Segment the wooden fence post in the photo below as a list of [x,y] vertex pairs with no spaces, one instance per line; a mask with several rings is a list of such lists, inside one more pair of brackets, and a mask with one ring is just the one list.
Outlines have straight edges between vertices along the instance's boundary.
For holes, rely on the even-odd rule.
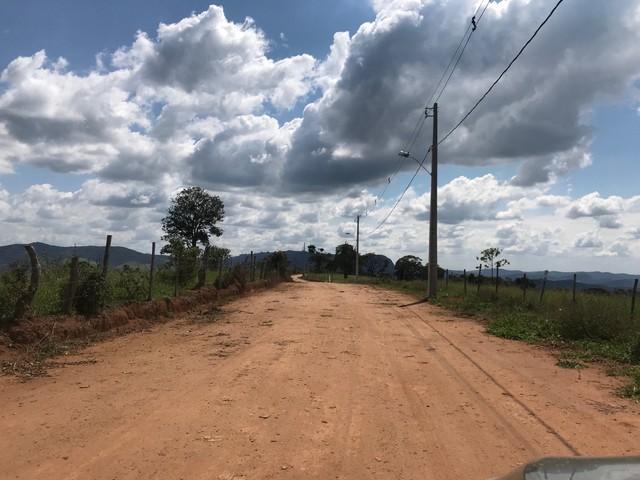
[[209,246],[205,246],[204,250],[202,255],[200,268],[198,272],[198,282],[195,288],[199,289],[205,286],[206,282],[206,276],[208,264],[209,250]]
[[572,293],[572,299],[573,303],[576,303],[576,290],[577,278],[577,274],[575,273],[573,274]]
[[445,289],[448,289],[449,277],[449,271],[447,268],[445,271]]
[[176,255],[175,269],[174,280],[174,297],[177,297],[178,293],[179,273],[180,263],[180,259],[179,255]]
[[148,301],[152,300],[153,286],[154,276],[155,260],[156,242],[152,242],[152,248],[150,268],[149,284]]
[[478,267],[478,273],[477,288],[477,292],[478,296],[480,292],[481,279],[482,279],[481,275],[482,267],[480,264]]
[[498,296],[499,280],[499,265],[496,265],[496,270],[495,287],[495,291],[496,297]]
[[41,269],[37,254],[33,246],[31,245],[25,245],[24,247],[30,259],[31,270],[30,283],[26,292],[20,297],[16,303],[14,311],[14,319],[18,320],[24,316],[24,315],[31,306],[34,298],[39,286],[40,280]]
[[548,270],[545,270],[540,292],[539,302],[542,303],[544,294],[545,292],[546,285],[548,273]]
[[74,302],[78,284],[79,276],[79,258],[75,255],[71,258],[70,267],[69,282],[66,289],[63,306],[62,313],[69,315],[72,311]]
[[112,241],[112,235],[107,235],[105,248],[104,251],[102,271],[102,275],[106,280],[106,278],[108,271],[110,254],[110,250]]
[[526,299],[528,284],[527,275],[525,272],[523,275],[523,303],[526,303]]
[[467,291],[467,280],[466,269],[464,269],[463,272],[463,283],[464,287],[463,288],[464,294],[466,297]]
[[632,293],[631,312],[631,313],[632,318],[634,314],[636,297],[638,286],[638,279],[636,278],[634,282]]

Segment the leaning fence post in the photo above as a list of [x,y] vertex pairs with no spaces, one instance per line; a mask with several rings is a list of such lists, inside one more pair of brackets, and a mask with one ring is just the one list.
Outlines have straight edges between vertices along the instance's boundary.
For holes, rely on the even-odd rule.
[[482,267],[480,264],[478,267],[478,271],[477,290],[477,294],[481,293],[480,292],[481,279],[482,279],[481,275]]
[[102,275],[106,280],[106,278],[108,271],[109,263],[110,251],[112,240],[112,235],[107,235],[106,242],[103,259]]
[[526,303],[526,298],[528,285],[527,274],[525,273],[524,272],[522,282],[523,280],[523,303]]
[[39,286],[41,269],[37,254],[33,246],[31,245],[25,245],[24,247],[30,259],[31,269],[30,283],[26,292],[20,297],[16,303],[14,313],[14,318],[17,320],[23,317],[26,312],[31,306],[34,298]]
[[636,278],[634,282],[634,284],[632,292],[631,311],[632,318],[634,314],[636,297],[638,286],[638,279]]
[[69,282],[67,286],[66,294],[64,299],[63,310],[63,314],[70,314],[72,310],[77,289],[79,277],[79,258],[74,255],[71,259],[70,265],[70,269]]
[[463,276],[464,294],[466,297],[467,291],[467,280],[466,269],[463,270]]
[[148,301],[152,300],[153,286],[154,276],[155,260],[156,242],[152,242],[152,248],[150,266],[149,282]]
[[577,274],[575,273],[573,274],[572,291],[572,299],[573,303],[576,303],[576,290],[577,278]]
[[548,273],[548,270],[545,270],[540,292],[539,302],[542,303],[544,294],[545,292],[546,285]]

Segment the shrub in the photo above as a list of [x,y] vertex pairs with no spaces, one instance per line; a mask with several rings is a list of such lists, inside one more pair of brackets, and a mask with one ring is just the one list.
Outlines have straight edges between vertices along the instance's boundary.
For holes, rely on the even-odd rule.
[[124,265],[122,269],[118,273],[118,277],[115,283],[115,286],[118,291],[118,297],[123,300],[129,302],[141,301],[146,298],[148,290],[148,274],[139,268],[133,268],[128,265]]
[[95,268],[81,278],[78,287],[74,301],[74,305],[77,312],[85,316],[92,316],[98,314],[105,306],[110,295],[109,285],[105,281],[101,273]]
[[7,325],[14,321],[15,317],[15,310],[18,299],[22,297],[28,288],[29,284],[28,269],[25,265],[16,264],[11,269],[0,276],[0,325]]

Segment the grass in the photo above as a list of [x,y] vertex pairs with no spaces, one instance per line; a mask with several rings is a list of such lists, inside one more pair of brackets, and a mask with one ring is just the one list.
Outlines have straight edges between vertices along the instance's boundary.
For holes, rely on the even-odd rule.
[[[503,338],[550,346],[559,350],[558,366],[565,368],[584,368],[587,363],[603,363],[610,371],[629,378],[631,382],[619,393],[640,400],[640,322],[638,311],[632,319],[630,313],[631,296],[619,292],[610,294],[579,292],[574,304],[571,291],[547,289],[541,302],[540,291],[530,287],[525,298],[522,289],[512,284],[501,284],[496,295],[495,285],[489,285],[490,280],[486,279],[477,292],[477,285],[469,283],[465,293],[463,281],[450,279],[447,286],[441,281],[437,304],[463,315],[476,317],[485,324],[488,333]],[[350,276],[346,279],[341,275],[333,274],[333,282],[368,284],[406,293],[420,299],[426,296],[426,282],[422,280],[416,281],[400,281],[387,278],[357,277]],[[327,274],[308,274],[304,277],[313,281],[326,281]]]
[[[109,270],[106,281],[108,294],[106,296],[106,308],[112,307],[136,301],[142,301],[148,299],[149,289],[149,270],[145,268],[119,268]],[[31,312],[36,316],[62,314],[63,293],[69,281],[69,265],[43,265],[40,280],[40,284],[32,303]],[[5,322],[10,321],[17,296],[17,292],[26,290],[28,279],[28,272],[21,276],[16,277],[7,272],[0,276],[0,327]],[[171,270],[161,267],[156,270],[151,298],[173,297],[175,288]],[[178,295],[195,287],[197,283],[197,273],[179,285],[177,291]],[[205,285],[213,285],[218,275],[218,269],[207,271]],[[84,275],[94,267],[84,264],[80,271],[81,282]]]

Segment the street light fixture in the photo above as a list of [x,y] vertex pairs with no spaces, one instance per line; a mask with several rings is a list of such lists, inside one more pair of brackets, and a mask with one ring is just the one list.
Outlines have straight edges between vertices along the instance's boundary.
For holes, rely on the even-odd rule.
[[420,160],[415,157],[414,157],[407,151],[401,150],[398,154],[400,157],[413,159],[424,171],[430,175],[431,175],[431,172],[429,172]]

